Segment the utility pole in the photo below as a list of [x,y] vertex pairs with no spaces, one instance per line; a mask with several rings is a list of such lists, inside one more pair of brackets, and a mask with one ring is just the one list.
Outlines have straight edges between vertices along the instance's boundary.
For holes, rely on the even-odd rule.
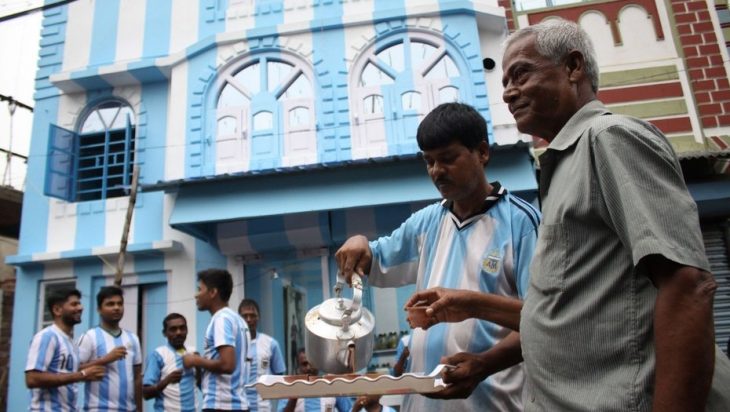
[[16,100],[11,96],[7,96],[0,94],[0,101],[8,101],[9,119],[8,150],[1,149],[6,155],[6,163],[2,183],[3,186],[11,186],[12,182],[12,160],[13,156],[18,156],[27,160],[27,157],[19,155],[13,152],[12,148],[13,142],[13,122],[15,111],[19,107],[33,112],[33,108],[30,106]]

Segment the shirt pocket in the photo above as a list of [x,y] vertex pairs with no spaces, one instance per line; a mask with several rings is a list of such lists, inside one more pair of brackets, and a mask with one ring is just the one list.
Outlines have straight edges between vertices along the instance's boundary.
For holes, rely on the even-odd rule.
[[539,227],[539,236],[534,257],[531,266],[531,285],[545,294],[560,292],[564,289],[564,277],[568,262],[567,248],[568,240],[568,233],[565,225],[561,223],[556,224],[544,224]]

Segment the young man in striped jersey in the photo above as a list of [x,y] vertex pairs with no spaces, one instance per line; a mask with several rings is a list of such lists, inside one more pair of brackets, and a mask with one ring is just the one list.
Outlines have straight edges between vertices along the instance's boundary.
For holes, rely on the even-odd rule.
[[[248,359],[250,368],[246,384],[254,385],[260,375],[280,375],[286,373],[286,368],[282,354],[278,342],[269,335],[262,333],[257,330],[257,326],[260,314],[258,305],[256,301],[252,299],[243,299],[240,303],[238,309],[239,314],[247,324],[251,340],[249,344]],[[271,410],[270,401],[261,399],[254,387],[246,388],[246,395],[251,412],[267,412]]]
[[82,367],[95,365],[104,366],[107,372],[103,379],[99,381],[86,383],[84,395],[84,411],[126,412],[133,411],[142,411],[142,396],[141,373],[142,359],[140,343],[136,334],[121,328],[119,324],[124,314],[124,301],[122,288],[114,286],[106,286],[101,288],[97,295],[97,308],[100,318],[100,325],[87,331],[79,339],[79,356]]
[[185,317],[177,313],[170,313],[163,321],[163,334],[166,338],[168,343],[157,348],[150,355],[147,360],[143,381],[143,395],[145,399],[155,399],[154,407],[156,412],[193,412],[197,411],[196,387],[196,369],[183,367],[183,356],[188,353],[195,353],[194,348],[185,345],[188,331]]
[[62,289],[50,293],[46,300],[48,308],[53,317],[54,323],[34,335],[30,348],[25,371],[26,385],[31,391],[30,411],[77,411],[77,382],[99,380],[104,376],[104,368],[100,366],[92,366],[79,370],[78,349],[72,340],[73,326],[80,323],[83,307],[80,301],[81,293],[75,289]]
[[[488,183],[484,170],[490,158],[485,119],[473,108],[461,103],[441,104],[425,117],[417,130],[417,140],[425,161],[427,171],[443,199],[416,212],[390,235],[370,242],[362,235],[352,237],[335,253],[339,268],[348,279],[354,273],[369,274],[369,284],[380,287],[394,287],[415,283],[419,290],[438,286],[474,290],[523,299],[528,286],[529,266],[535,246],[540,215],[532,205],[512,195],[497,182]],[[413,331],[409,348],[411,372],[430,372],[444,357],[463,352],[484,353],[481,357],[475,355],[459,365],[469,369],[469,379],[446,389],[438,397],[471,396],[467,399],[445,400],[427,398],[418,395],[405,397],[402,411],[422,411],[469,410],[511,411],[522,409],[521,395],[524,376],[521,366],[513,367],[522,361],[519,334],[489,322],[471,319],[457,325],[440,324],[427,330],[417,329]]]
[[195,297],[198,310],[209,312],[212,316],[204,337],[204,356],[189,354],[183,357],[184,368],[199,367],[203,369],[202,389],[203,395],[203,411],[249,411],[244,389],[248,369],[246,363],[248,347],[248,332],[247,327],[239,315],[227,306],[233,287],[232,277],[228,271],[221,269],[208,269],[198,273],[198,291]]

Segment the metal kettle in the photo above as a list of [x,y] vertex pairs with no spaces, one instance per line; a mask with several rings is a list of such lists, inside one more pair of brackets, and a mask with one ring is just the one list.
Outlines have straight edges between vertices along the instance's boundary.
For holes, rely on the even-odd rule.
[[342,290],[346,285],[343,278],[338,274],[334,290],[336,297],[327,300],[309,310],[305,318],[305,337],[307,358],[313,365],[322,371],[333,374],[353,373],[368,366],[374,348],[374,317],[368,309],[361,306],[363,289],[362,279],[356,273],[352,277],[353,300],[341,297]]

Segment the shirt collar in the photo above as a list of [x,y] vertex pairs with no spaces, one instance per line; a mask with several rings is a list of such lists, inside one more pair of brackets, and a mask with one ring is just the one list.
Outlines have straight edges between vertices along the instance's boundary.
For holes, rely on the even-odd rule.
[[563,151],[574,145],[580,138],[587,127],[587,123],[594,117],[611,113],[602,102],[596,99],[589,102],[579,109],[568,121],[548,146],[548,150]]

